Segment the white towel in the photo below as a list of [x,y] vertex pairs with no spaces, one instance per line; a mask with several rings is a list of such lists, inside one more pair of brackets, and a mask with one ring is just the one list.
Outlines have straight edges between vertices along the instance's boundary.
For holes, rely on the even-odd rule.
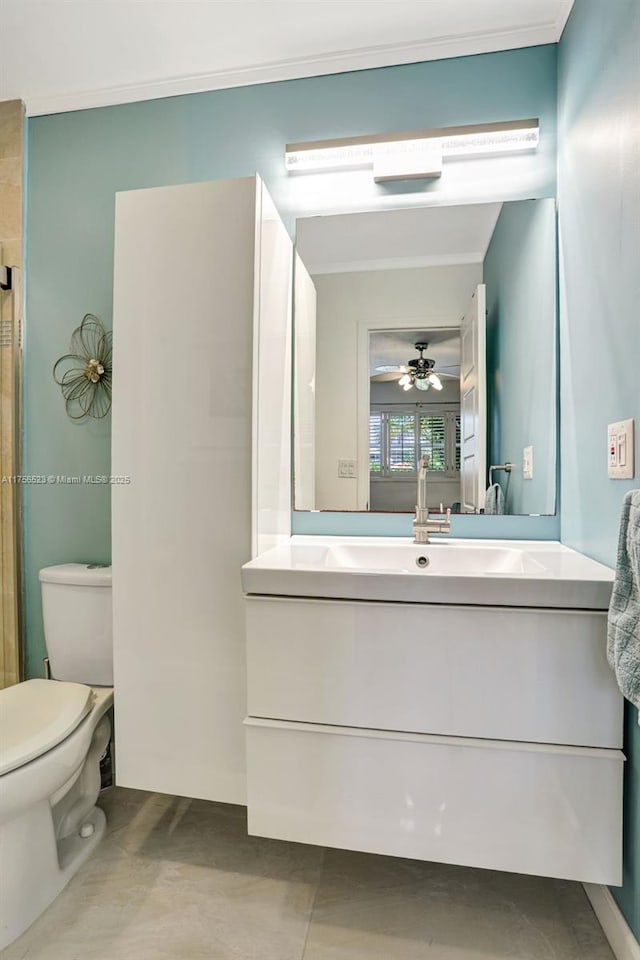
[[608,643],[607,648],[608,660],[614,671],[622,693],[640,712],[640,490],[628,492],[623,502],[615,577],[608,617]]

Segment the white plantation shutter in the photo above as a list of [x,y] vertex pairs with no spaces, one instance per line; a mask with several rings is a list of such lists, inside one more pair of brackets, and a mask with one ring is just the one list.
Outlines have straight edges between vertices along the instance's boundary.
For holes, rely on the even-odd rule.
[[446,420],[444,415],[420,415],[419,422],[420,455],[430,455],[429,470],[443,473],[447,468],[446,431]]
[[369,465],[370,473],[380,475],[382,471],[382,414],[379,412],[371,412],[369,420]]
[[387,427],[388,471],[389,475],[399,475],[416,474],[416,418],[414,413],[388,413],[387,418]]
[[374,478],[415,478],[417,473],[417,463],[420,457],[426,454],[430,456],[429,472],[451,478],[460,472],[460,414],[455,410],[433,412],[377,407],[371,410],[369,422],[369,463],[370,475]]

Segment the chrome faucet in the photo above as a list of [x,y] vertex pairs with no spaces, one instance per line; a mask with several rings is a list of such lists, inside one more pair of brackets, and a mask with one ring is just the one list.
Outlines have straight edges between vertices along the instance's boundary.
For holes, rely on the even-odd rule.
[[413,521],[414,543],[421,544],[429,543],[429,532],[438,533],[450,533],[450,520],[451,510],[447,509],[445,518],[430,520],[427,503],[427,472],[430,459],[430,455],[423,455],[418,466],[417,483],[417,498],[416,513]]

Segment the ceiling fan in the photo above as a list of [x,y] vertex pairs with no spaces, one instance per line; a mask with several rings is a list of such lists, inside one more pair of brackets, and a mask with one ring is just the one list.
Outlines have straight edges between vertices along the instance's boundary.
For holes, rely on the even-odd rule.
[[414,346],[419,353],[419,357],[409,360],[407,365],[397,366],[380,366],[375,369],[380,372],[371,377],[372,381],[398,380],[400,387],[407,391],[415,387],[420,390],[425,391],[432,388],[438,391],[443,389],[442,378],[458,379],[454,374],[448,374],[441,371],[435,372],[435,360],[422,356],[429,346],[427,342],[417,341]]

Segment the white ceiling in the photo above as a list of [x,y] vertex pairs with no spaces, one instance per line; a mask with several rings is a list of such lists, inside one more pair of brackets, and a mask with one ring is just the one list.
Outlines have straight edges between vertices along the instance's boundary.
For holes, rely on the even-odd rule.
[[497,202],[481,204],[416,208],[305,218],[298,219],[296,226],[296,248],[310,274],[347,272],[483,262],[502,204]]
[[0,0],[0,99],[23,98],[31,115],[162,97],[247,84],[443,58],[556,42],[559,38],[574,0]]

